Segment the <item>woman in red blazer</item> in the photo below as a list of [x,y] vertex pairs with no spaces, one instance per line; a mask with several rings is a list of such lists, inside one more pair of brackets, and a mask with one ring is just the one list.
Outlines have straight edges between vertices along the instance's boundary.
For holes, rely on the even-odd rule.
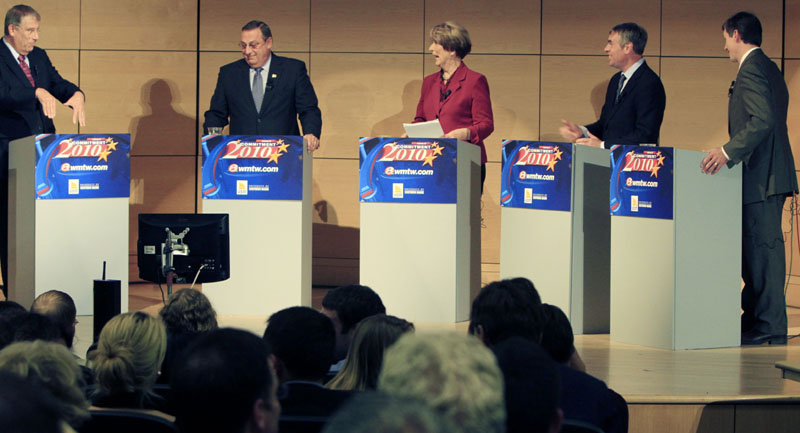
[[462,60],[472,50],[468,31],[458,24],[449,21],[433,27],[430,33],[433,42],[429,48],[435,59],[435,64],[442,69],[424,79],[414,122],[421,122],[439,119],[446,138],[454,138],[477,145],[481,148],[481,191],[486,174],[485,165],[487,158],[483,140],[491,134],[494,128],[488,83],[484,75],[470,70]]

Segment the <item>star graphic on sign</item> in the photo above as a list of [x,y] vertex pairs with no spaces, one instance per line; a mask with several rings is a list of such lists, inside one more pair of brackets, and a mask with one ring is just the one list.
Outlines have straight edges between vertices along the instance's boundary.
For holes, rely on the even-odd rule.
[[289,146],[289,144],[285,143],[283,140],[279,140],[278,143],[279,144],[278,148],[278,152],[283,152],[283,153],[287,152],[287,150]]
[[442,155],[442,151],[443,147],[437,145],[439,144],[434,142],[433,145],[433,154],[436,155]]
[[665,156],[664,157],[660,151],[657,153],[658,159],[658,165],[660,166],[664,164]]
[[547,163],[547,167],[546,171],[554,171],[554,168],[558,161],[558,159],[554,158],[552,160]]
[[116,150],[116,146],[118,143],[110,139],[108,139],[107,142],[108,149],[115,151]]
[[658,177],[658,171],[660,170],[661,166],[662,165],[656,165],[651,171],[651,177]]
[[103,150],[99,156],[97,161],[104,161],[108,162],[108,158],[107,160],[108,155],[110,155],[111,151],[107,150]]
[[282,155],[279,150],[270,155],[268,159],[268,163],[271,162],[275,162],[277,165],[279,157]]
[[434,154],[429,154],[431,155],[426,156],[424,161],[422,165],[423,167],[426,165],[431,165],[429,166],[433,167],[433,161],[438,157]]
[[554,160],[560,160],[563,152],[558,148],[556,148],[554,155]]

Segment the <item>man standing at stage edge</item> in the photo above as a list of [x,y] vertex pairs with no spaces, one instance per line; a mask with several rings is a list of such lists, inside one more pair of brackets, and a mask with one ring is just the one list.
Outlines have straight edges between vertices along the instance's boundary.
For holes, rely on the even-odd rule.
[[73,122],[85,126],[84,94],[76,85],[62,78],[53,66],[45,51],[35,46],[39,36],[40,15],[32,7],[25,5],[15,5],[5,15],[4,47],[0,47],[0,257],[4,287],[4,293],[8,291],[8,154],[9,141],[36,134],[56,132],[53,120],[56,114],[57,103],[61,103],[73,109]]
[[261,21],[251,21],[242,28],[240,46],[244,58],[220,68],[216,88],[212,97],[209,110],[205,112],[204,130],[208,133],[218,133],[230,122],[230,135],[299,135],[298,118],[301,124],[309,153],[319,148],[322,122],[317,98],[303,62],[295,59],[278,56],[271,52],[273,44],[272,34],[268,25]]
[[715,174],[725,163],[730,167],[743,162],[742,177],[742,277],[744,281],[742,296],[742,345],[787,344],[787,321],[784,288],[786,267],[783,235],[781,227],[783,205],[786,197],[798,191],[794,161],[787,132],[788,91],[781,70],[761,51],[762,28],[758,18],[751,13],[740,12],[727,19],[722,27],[726,50],[731,60],[739,65],[738,74],[729,91],[728,121],[730,141],[721,147],[710,150],[700,165],[704,173]]

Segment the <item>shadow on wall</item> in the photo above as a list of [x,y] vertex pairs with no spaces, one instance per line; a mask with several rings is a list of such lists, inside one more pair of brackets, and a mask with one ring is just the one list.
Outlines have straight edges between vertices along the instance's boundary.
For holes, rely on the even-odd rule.
[[172,107],[180,102],[180,96],[177,86],[163,79],[154,79],[149,81],[142,87],[141,104],[144,115],[132,119],[130,129],[132,136],[132,154],[137,156],[148,155],[195,155],[196,140],[194,132],[196,124],[195,118],[183,114]]
[[420,96],[422,80],[412,80],[404,85],[402,95],[402,110],[395,114],[377,122],[373,126],[371,132],[371,136],[393,136],[397,137],[403,134],[404,130],[402,126],[403,123],[409,123],[413,122]]
[[[605,101],[606,91],[611,78],[609,78],[595,85],[589,94],[588,102],[592,109],[595,115],[594,119],[567,119],[576,122],[582,125],[592,123],[600,118],[601,111]],[[554,132],[545,133],[541,134],[541,140],[546,141],[563,142],[564,140],[558,132],[558,128],[562,125],[559,123],[556,127]],[[546,130],[549,129],[543,125],[541,129]]]

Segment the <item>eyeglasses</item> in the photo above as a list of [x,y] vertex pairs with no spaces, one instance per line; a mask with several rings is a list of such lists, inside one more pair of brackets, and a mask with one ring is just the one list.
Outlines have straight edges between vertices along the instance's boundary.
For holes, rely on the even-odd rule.
[[248,44],[241,42],[238,44],[241,50],[245,50],[248,46],[253,50],[257,50],[258,48],[264,44],[264,42],[257,42],[253,41],[255,42],[251,42]]

